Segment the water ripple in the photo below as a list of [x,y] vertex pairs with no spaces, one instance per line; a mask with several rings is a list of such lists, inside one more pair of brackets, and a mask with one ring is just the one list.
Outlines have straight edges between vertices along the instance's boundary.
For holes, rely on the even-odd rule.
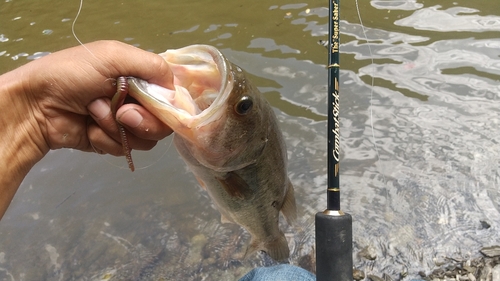
[[472,15],[471,14],[479,12],[478,10],[464,7],[456,7],[440,10],[441,6],[437,4],[436,6],[428,7],[417,10],[410,16],[393,22],[397,25],[415,28],[415,29],[435,31],[446,32],[453,32],[468,31],[475,32],[500,31],[500,17],[495,15],[488,16]]

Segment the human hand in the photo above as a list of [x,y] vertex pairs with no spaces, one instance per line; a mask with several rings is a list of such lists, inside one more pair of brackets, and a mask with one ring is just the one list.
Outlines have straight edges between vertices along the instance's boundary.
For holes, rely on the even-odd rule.
[[[63,50],[38,59],[0,76],[0,154],[0,217],[1,219],[23,179],[30,170],[50,149],[67,148],[117,155],[124,155],[117,123],[110,109],[110,99],[117,91],[114,83],[119,76],[130,76],[137,77],[168,88],[173,88],[173,76],[166,62],[160,56],[117,41],[99,41],[80,46]],[[159,140],[172,133],[170,128],[161,122],[141,106],[136,104],[125,104],[116,111],[116,118],[127,129],[129,147],[133,149],[150,149]]]
[[[24,108],[33,119],[32,125],[39,134],[33,134],[34,140],[41,151],[46,153],[49,149],[72,148],[84,151],[93,151],[115,155],[124,155],[119,133],[114,116],[110,110],[110,99],[116,91],[116,78],[120,76],[134,76],[168,88],[173,88],[173,76],[167,64],[160,56],[117,41],[99,41],[80,46],[63,50],[46,56],[21,67],[23,73],[25,104]],[[172,131],[144,108],[137,104],[125,104],[117,111],[116,118],[129,131],[128,138],[131,149],[147,150],[152,148],[157,141],[169,135]]]

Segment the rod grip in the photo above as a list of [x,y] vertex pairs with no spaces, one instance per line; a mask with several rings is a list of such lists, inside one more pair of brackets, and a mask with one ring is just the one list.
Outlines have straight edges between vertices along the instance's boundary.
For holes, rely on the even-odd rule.
[[315,220],[316,242],[316,271],[317,281],[353,281],[353,275],[352,242],[352,219],[351,215],[338,211],[328,211],[316,213]]

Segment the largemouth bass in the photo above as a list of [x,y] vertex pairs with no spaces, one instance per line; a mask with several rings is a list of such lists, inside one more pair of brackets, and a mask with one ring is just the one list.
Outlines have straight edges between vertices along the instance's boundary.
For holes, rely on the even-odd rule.
[[[241,68],[228,61],[217,48],[205,45],[193,45],[181,49],[169,50],[160,54],[170,66],[174,75],[174,90],[164,88],[136,78],[127,78],[128,93],[174,131],[174,143],[179,153],[188,165],[200,184],[209,194],[221,214],[222,222],[230,222],[238,224],[246,229],[252,237],[245,256],[257,250],[264,251],[275,260],[282,260],[289,257],[288,243],[283,233],[278,227],[280,210],[290,225],[296,218],[296,208],[293,187],[288,177],[286,168],[287,156],[285,144],[274,113],[271,107],[256,87],[252,85]],[[126,85],[121,84],[121,92],[125,92]]]

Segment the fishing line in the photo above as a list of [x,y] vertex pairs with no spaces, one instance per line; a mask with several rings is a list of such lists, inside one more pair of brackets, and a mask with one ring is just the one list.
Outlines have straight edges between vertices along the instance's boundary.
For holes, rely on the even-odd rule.
[[[360,12],[358,1],[359,0],[355,0],[355,4],[357,13],[362,31],[363,34],[367,43],[368,48],[370,56],[371,63],[373,67],[372,70],[371,78],[370,97],[370,123],[374,148],[375,149],[378,161],[380,161],[380,155],[378,147],[376,144],[376,138],[374,133],[373,112],[373,105],[374,83],[374,76],[375,70],[374,63],[373,54],[370,41],[368,39],[367,35],[362,19]],[[387,182],[383,173],[381,173],[381,174],[383,178],[384,184]]]
[[165,150],[163,154],[155,161],[146,166],[140,167],[141,168],[136,168],[136,170],[140,170],[148,168],[154,165],[155,164],[159,163],[159,162],[167,153],[170,149],[172,145],[173,141],[173,137],[169,139],[171,140],[170,141],[167,148]]
[[94,58],[99,59],[83,44],[77,36],[75,32],[75,25],[77,20],[80,15],[83,5],[83,0],[80,0],[80,3],[79,8],[74,20],[73,19],[71,30],[74,37],[78,42],[78,43],[86,49]]
[[[172,145],[173,141],[173,139],[171,138],[167,148],[166,148],[161,156],[153,162],[145,166],[139,167],[137,168],[136,166],[135,170],[142,170],[150,167],[160,162],[160,161],[167,153],[170,149]],[[114,163],[110,161],[105,157],[104,158],[104,154],[98,152],[97,150],[92,143],[92,142],[89,141],[94,151],[95,152],[106,162],[111,165],[120,169],[127,169],[128,171],[129,167],[127,166],[121,166]]]

